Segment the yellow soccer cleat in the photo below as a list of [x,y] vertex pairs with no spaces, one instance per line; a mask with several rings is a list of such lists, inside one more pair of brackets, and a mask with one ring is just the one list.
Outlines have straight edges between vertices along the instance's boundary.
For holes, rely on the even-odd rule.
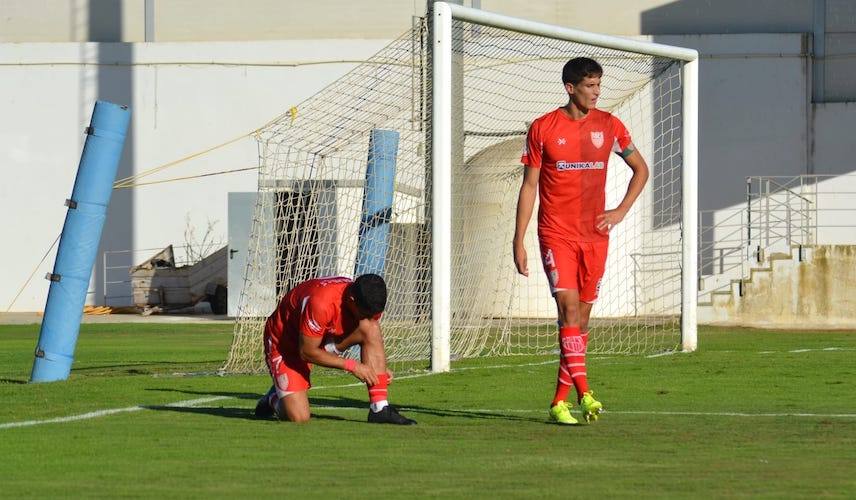
[[571,414],[570,409],[570,405],[563,401],[561,401],[550,408],[549,413],[551,420],[562,425],[576,425],[579,423]]
[[600,414],[604,412],[602,403],[595,399],[592,390],[584,393],[580,401],[580,405],[584,419],[588,422],[596,421]]

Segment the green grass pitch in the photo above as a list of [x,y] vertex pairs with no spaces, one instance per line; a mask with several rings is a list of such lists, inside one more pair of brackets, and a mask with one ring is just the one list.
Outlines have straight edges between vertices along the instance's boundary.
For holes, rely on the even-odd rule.
[[474,498],[855,497],[856,486],[856,334],[844,332],[773,332],[756,330],[701,328],[699,352],[666,356],[590,356],[589,381],[608,410],[599,422],[586,426],[562,427],[548,423],[546,410],[554,388],[556,365],[553,357],[501,357],[456,362],[450,374],[400,377],[391,387],[391,400],[420,423],[414,427],[366,425],[367,393],[351,377],[319,371],[313,379],[313,421],[303,426],[253,418],[255,399],[270,385],[266,376],[208,376],[222,363],[231,339],[231,325],[83,325],[70,380],[48,384],[27,385],[38,326],[0,326],[0,498],[51,497],[98,498],[136,497],[198,498],[277,497],[302,498]]

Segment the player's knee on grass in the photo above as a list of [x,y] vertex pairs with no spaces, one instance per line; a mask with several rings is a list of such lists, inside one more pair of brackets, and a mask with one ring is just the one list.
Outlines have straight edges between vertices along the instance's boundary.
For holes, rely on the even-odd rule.
[[300,414],[302,415],[296,415],[293,417],[288,419],[292,422],[295,423],[304,423],[309,422],[311,415],[312,414],[304,414],[306,415]]
[[291,394],[281,399],[277,403],[278,407],[276,413],[280,420],[298,423],[310,421],[311,414],[306,393],[304,392]]

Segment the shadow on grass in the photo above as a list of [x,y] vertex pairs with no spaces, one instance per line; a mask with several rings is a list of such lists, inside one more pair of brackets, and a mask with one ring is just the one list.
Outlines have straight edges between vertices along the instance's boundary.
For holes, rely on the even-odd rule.
[[[400,403],[393,405],[406,412],[443,417],[452,417],[472,419],[499,420],[534,422],[544,422],[544,419],[533,418],[496,411],[474,411],[462,409],[455,410],[451,409],[434,408],[415,404]],[[367,409],[368,402],[345,397],[310,397],[310,403],[315,406],[319,406],[325,409]]]
[[[432,416],[490,420],[502,420],[523,422],[546,423],[546,419],[529,417],[505,413],[497,411],[474,411],[462,409],[452,410],[404,403],[394,405],[403,411]],[[317,411],[312,414],[313,419],[352,421],[364,422],[363,414],[358,418],[349,418],[330,415],[318,414],[317,410],[352,410],[364,412],[369,410],[367,400],[336,396],[314,397],[310,395],[310,405]],[[214,407],[201,407],[149,406],[148,409],[174,411],[188,413],[207,414],[229,418],[243,418],[249,420],[259,420],[254,414],[254,408]],[[263,393],[254,393],[219,391],[203,391],[168,388],[153,388],[146,390],[180,393],[197,396],[218,396],[237,399],[256,401]]]
[[[254,408],[236,407],[205,407],[201,406],[183,407],[160,405],[152,405],[145,408],[160,411],[172,411],[183,413],[205,414],[227,418],[238,418],[248,420],[268,420],[275,421],[275,418],[257,418],[254,413]],[[216,396],[244,400],[257,401],[264,393],[252,393],[221,391],[200,391],[184,389],[166,388],[149,388],[148,391],[171,392],[199,396]],[[330,415],[321,415],[313,413],[311,418],[320,420],[363,421],[359,419],[352,419]],[[358,408],[365,409],[366,403]],[[312,397],[309,402],[312,403]]]
[[0,384],[26,384],[28,383],[28,379],[20,379],[4,378],[0,378]]
[[199,396],[218,396],[237,399],[257,401],[264,393],[251,393],[227,391],[206,391],[185,389],[167,388],[147,388],[146,391],[167,392]]
[[[162,405],[146,405],[146,409],[158,411],[169,411],[188,414],[207,415],[225,418],[248,420],[261,420],[274,422],[278,420],[272,417],[260,418],[254,415],[254,409],[250,409],[242,407],[205,407],[201,406],[185,407],[181,407]],[[347,418],[339,416],[329,415],[321,415],[314,413],[312,415],[312,420],[322,420],[345,421],[363,422],[365,420]]]
[[202,406],[186,407],[181,407],[162,405],[145,405],[146,409],[158,411],[168,411],[180,413],[217,416],[217,417],[238,419],[251,420],[258,420],[254,415],[252,409],[237,407],[206,407]]
[[[71,373],[78,374],[88,374],[88,372],[96,372],[99,374],[145,374],[145,375],[172,370],[178,370],[187,371],[187,369],[200,366],[210,366],[214,367],[223,362],[213,360],[211,361],[154,361],[132,362],[117,364],[91,365],[73,368]],[[146,367],[157,368],[156,371],[143,369]],[[204,372],[206,375],[211,373]]]

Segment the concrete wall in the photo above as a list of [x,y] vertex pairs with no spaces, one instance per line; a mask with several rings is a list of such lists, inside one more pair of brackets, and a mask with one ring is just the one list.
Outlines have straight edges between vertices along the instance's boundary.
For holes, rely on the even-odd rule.
[[712,308],[700,316],[700,321],[709,324],[737,325],[758,327],[807,328],[856,328],[856,274],[856,246],[852,245],[822,246],[814,249],[809,259],[802,262],[789,258],[770,261],[771,271],[753,273],[751,282],[744,285],[744,293],[742,297],[735,293],[720,299],[715,299]]
[[[5,310],[59,233],[66,213],[63,202],[70,194],[94,100],[105,99],[132,106],[132,122],[118,177],[136,174],[241,137],[238,141],[139,181],[155,181],[256,166],[258,162],[256,143],[247,134],[344,74],[353,64],[288,65],[295,62],[362,60],[386,44],[379,40],[315,41],[176,44],[4,44],[0,50],[0,108],[5,116],[0,125],[0,226],[4,245],[0,245],[0,308]],[[185,244],[185,229],[194,227],[200,240],[210,220],[215,225],[211,237],[225,243],[227,192],[257,190],[256,171],[243,172],[114,191],[88,301],[102,304],[104,276],[100,259],[103,252]],[[55,253],[51,251],[11,310],[42,310],[48,286],[42,276],[52,267]],[[116,265],[131,264],[120,255],[112,261]]]
[[[810,109],[806,57],[805,36],[800,34],[710,35],[705,36],[669,35],[651,37],[654,41],[693,48],[700,52],[700,91],[699,148],[700,176],[699,208],[703,210],[721,209],[745,202],[745,177],[751,175],[796,175],[808,173],[807,118]],[[841,142],[840,135],[829,140]]]
[[[346,0],[243,0],[105,0],[3,0],[0,4],[0,42],[131,42],[224,41],[307,39],[393,38],[410,27],[414,17],[423,15],[430,0],[365,0],[357,2]],[[810,44],[815,102],[856,101],[856,4],[851,0],[677,0],[603,0],[593,9],[589,3],[561,0],[542,0],[535,2],[516,0],[456,0],[464,5],[512,16],[602,33],[622,35],[720,34],[763,33],[809,33],[814,37]]]
[[104,42],[143,41],[145,34],[145,0],[44,0],[36,2],[25,0],[4,0],[0,5],[0,42]]
[[838,175],[856,172],[856,147],[851,139],[856,131],[856,102],[848,103],[823,103],[814,105],[811,126],[812,131],[811,156],[813,167],[813,173]]
[[[294,0],[286,1],[277,0],[113,0],[3,0],[0,9],[0,41],[87,41],[134,42],[145,41],[146,24],[150,26],[154,41],[220,41],[325,38],[392,38],[410,26],[411,16],[425,13],[426,0]],[[856,33],[856,8],[851,0],[657,0],[602,0],[595,5],[564,0],[540,0],[536,2],[517,0],[463,0],[463,4],[502,14],[608,34],[627,35],[773,33],[812,33],[818,15],[824,18],[825,32],[838,35]],[[832,54],[838,41],[832,40],[828,51]]]
[[[8,118],[0,123],[0,230],[8,244],[0,246],[0,307],[7,307],[60,230],[65,212],[62,202],[70,192],[93,101],[100,98],[130,104],[134,110],[132,126],[119,174],[122,178],[240,137],[319,90],[354,65],[343,61],[363,60],[387,43],[383,38],[356,40],[298,40],[274,42],[170,43],[144,44],[0,43],[0,108]],[[660,35],[654,40],[697,48],[701,51],[700,209],[722,209],[743,203],[745,175],[793,175],[809,172],[842,174],[851,171],[852,146],[846,133],[856,124],[853,104],[811,104],[808,38],[802,34],[762,35]],[[245,172],[115,192],[101,250],[127,250],[183,243],[187,215],[192,227],[204,228],[212,220],[219,239],[225,240],[227,191],[255,191],[255,173]],[[87,37],[96,25],[110,39],[109,28],[135,38],[137,13],[145,10],[145,0],[100,3],[47,1],[36,3],[4,0],[0,6],[0,40],[18,39],[25,33],[43,33],[32,23],[41,22],[52,37],[68,24],[68,39],[78,40],[83,32],[69,20],[75,15],[88,20]],[[249,137],[155,176],[154,180],[248,167],[257,164],[256,144]],[[696,2],[639,2],[616,2],[635,14],[640,26],[679,15],[687,5],[705,6]],[[51,252],[12,310],[41,310],[48,285],[40,277],[54,262]],[[578,12],[579,17],[564,24],[603,27],[571,6],[566,12],[557,3],[539,3],[530,17],[549,16],[551,4],[555,13]],[[96,267],[90,299],[99,303],[104,291],[100,263]],[[480,5],[487,10],[524,9],[519,3],[484,0]],[[769,19],[782,29],[791,21],[791,14],[772,10]],[[321,2],[319,7],[338,5],[346,13],[350,2]],[[189,1],[167,3],[176,9],[197,5]],[[228,39],[231,27],[223,25],[219,37]],[[616,25],[633,33],[628,20]],[[305,25],[315,18],[308,14],[299,17]],[[838,30],[850,25],[837,17]],[[356,14],[350,26],[363,26]],[[668,22],[655,30],[668,32]],[[211,1],[210,9],[223,6]],[[159,9],[168,2],[155,1]],[[256,3],[245,3],[250,12]]]
[[0,42],[84,42],[88,41],[117,42],[235,41],[305,39],[391,38],[410,28],[413,15],[422,15],[425,7],[425,0],[376,0],[356,2],[344,0],[287,1],[277,0],[248,0],[237,2],[230,0],[43,0],[36,2],[29,0],[3,0],[0,4]]

